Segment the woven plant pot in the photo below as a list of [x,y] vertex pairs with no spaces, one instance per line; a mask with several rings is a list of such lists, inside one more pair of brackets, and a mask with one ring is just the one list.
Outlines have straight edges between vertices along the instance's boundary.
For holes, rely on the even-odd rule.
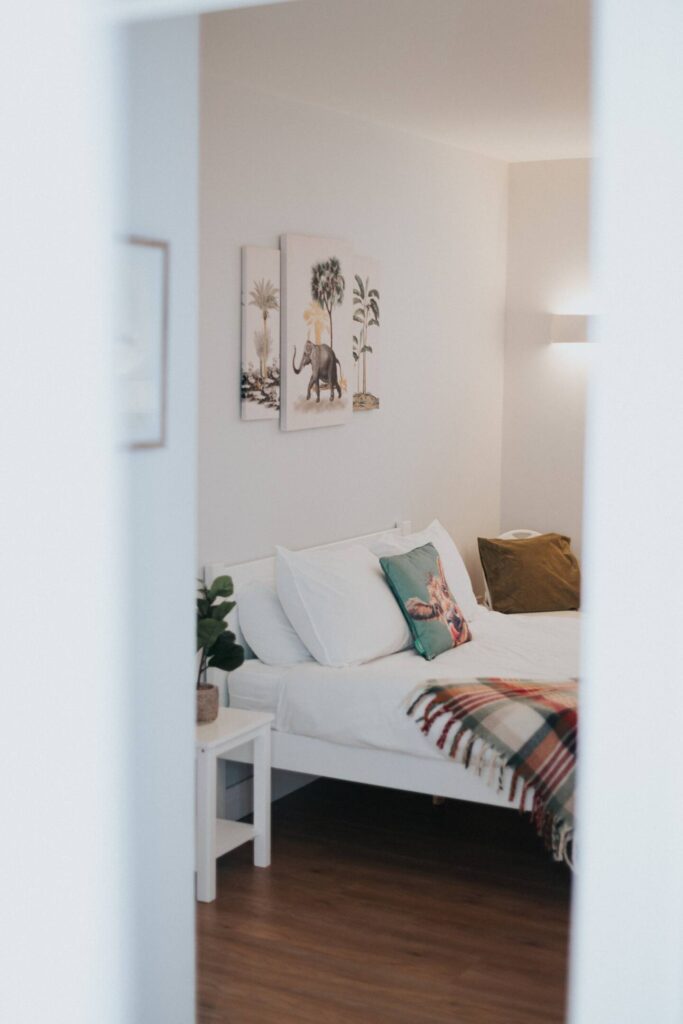
[[213,685],[200,685],[197,690],[197,723],[209,723],[214,721],[218,717],[219,701],[219,695],[217,686]]

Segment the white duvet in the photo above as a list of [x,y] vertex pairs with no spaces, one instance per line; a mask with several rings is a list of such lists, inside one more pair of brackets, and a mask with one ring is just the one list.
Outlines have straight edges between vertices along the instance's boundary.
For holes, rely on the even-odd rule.
[[445,653],[428,663],[411,649],[353,668],[331,668],[310,662],[279,669],[251,659],[229,677],[230,697],[232,706],[273,711],[277,730],[347,745],[382,749],[432,757],[442,757],[420,732],[414,721],[405,715],[406,697],[420,684],[432,679],[466,680],[480,676],[502,676],[557,681],[579,675],[579,613],[558,613],[508,616],[482,609],[471,625],[473,641]]

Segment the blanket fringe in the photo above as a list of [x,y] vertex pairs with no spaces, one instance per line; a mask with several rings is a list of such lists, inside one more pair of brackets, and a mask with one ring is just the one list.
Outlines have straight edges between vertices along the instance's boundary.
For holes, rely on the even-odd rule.
[[[460,723],[451,741],[448,756],[484,777],[488,786],[502,792],[505,786],[504,775],[509,761],[508,754],[498,749],[494,744],[479,737],[466,725]],[[573,871],[573,828],[560,817],[545,807],[542,794],[535,791],[530,813],[537,832],[556,861],[564,861]],[[423,714],[418,720],[422,731],[426,736],[438,720],[445,714],[450,715],[437,740],[437,747],[443,750],[457,721],[451,713],[451,701],[439,702],[437,686],[421,691],[417,698],[409,705],[407,713],[411,716],[423,700],[428,702]],[[532,778],[525,778],[517,766],[513,771],[508,793],[508,800],[514,804],[521,779],[522,785],[518,806],[520,812],[524,812],[529,790],[535,784]]]

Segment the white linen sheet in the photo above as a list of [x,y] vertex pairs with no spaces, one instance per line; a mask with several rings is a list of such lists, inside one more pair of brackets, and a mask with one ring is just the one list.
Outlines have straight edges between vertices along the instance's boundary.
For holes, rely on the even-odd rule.
[[410,649],[356,667],[332,668],[313,662],[279,668],[251,659],[229,677],[231,706],[275,712],[274,729],[351,746],[367,747],[436,758],[443,757],[421,733],[415,722],[405,714],[406,697],[420,684],[432,679],[466,680],[480,676],[501,676],[557,681],[579,675],[579,613],[556,613],[506,615],[482,609],[471,625],[473,641],[445,653],[429,663]]

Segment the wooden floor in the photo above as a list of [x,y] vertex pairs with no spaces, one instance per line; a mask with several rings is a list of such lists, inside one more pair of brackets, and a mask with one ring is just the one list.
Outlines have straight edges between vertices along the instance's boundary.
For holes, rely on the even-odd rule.
[[552,862],[529,823],[516,812],[455,802],[434,809],[428,797],[322,779],[273,805],[273,864],[269,870],[252,867],[250,845],[235,851],[219,861],[217,901],[198,906],[198,1019],[201,1024],[375,1024],[552,1024],[563,1021],[570,881],[567,869]]

